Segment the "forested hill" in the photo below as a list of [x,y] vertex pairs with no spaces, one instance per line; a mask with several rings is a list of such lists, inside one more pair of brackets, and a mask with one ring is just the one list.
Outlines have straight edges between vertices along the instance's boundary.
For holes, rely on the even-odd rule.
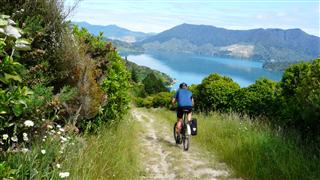
[[320,38],[306,33],[300,29],[290,29],[286,30],[280,29],[264,29],[240,30],[231,30],[205,25],[199,25],[183,24],[148,38],[141,42],[136,43],[142,46],[146,49],[189,52],[210,55],[215,55],[236,57],[261,60],[268,62],[288,62],[302,60],[310,60],[319,56],[320,52]]

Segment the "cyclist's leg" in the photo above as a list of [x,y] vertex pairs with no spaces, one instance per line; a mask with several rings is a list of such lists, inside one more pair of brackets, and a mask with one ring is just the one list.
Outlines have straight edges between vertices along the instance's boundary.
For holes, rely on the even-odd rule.
[[192,111],[188,112],[187,117],[189,123],[192,119],[192,112],[190,112]]
[[177,133],[181,133],[180,132],[182,128],[182,119],[180,118],[177,119],[177,124],[176,129],[177,127],[176,131]]
[[183,112],[181,108],[178,108],[177,113],[177,124],[176,129],[177,127],[176,131],[177,133],[181,133],[180,132],[182,128],[182,122]]
[[188,107],[188,111],[189,110],[187,114],[187,119],[189,123],[192,119],[192,107]]

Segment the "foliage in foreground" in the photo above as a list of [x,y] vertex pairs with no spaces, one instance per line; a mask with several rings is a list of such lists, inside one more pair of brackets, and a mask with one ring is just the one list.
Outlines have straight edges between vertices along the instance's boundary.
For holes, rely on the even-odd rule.
[[3,178],[34,179],[57,179],[65,174],[69,174],[69,173],[63,163],[70,155],[77,153],[82,144],[77,141],[72,134],[66,132],[67,129],[61,128],[60,125],[49,125],[45,128],[45,132],[42,134],[33,135],[34,140],[30,144],[26,145],[22,148],[7,152],[2,152],[0,158],[0,177]]
[[30,149],[23,148],[21,152],[16,151],[4,154],[0,157],[0,178],[37,179],[57,179],[65,177],[72,179],[137,179],[140,171],[138,159],[139,149],[137,145],[138,126],[133,122],[131,118],[127,116],[126,120],[121,121],[118,125],[105,126],[101,126],[97,134],[88,134],[82,137],[77,135],[71,135],[66,133],[64,129],[54,126],[47,129],[47,134],[41,136],[38,141],[33,142]]
[[[67,13],[63,6],[63,0],[41,0],[37,1],[6,1],[0,5],[0,159],[0,172],[8,177],[31,178],[36,175],[41,178],[56,179],[57,175],[55,168],[55,163],[63,161],[56,149],[60,149],[58,145],[52,144],[40,143],[47,128],[58,124],[69,133],[82,131],[86,128],[98,127],[103,122],[120,121],[128,109],[129,101],[128,90],[130,79],[130,75],[126,69],[124,63],[115,50],[111,43],[103,41],[102,35],[96,37],[89,34],[86,30],[72,29],[66,19]],[[38,150],[44,147],[48,148],[46,156]],[[58,144],[61,137],[57,135]],[[65,141],[65,137],[60,140]],[[3,15],[5,13],[11,16]]]

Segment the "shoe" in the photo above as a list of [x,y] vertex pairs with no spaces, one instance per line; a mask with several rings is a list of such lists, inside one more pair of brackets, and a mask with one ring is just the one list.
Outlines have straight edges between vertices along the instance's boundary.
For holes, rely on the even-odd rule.
[[176,144],[181,144],[181,140],[179,139],[181,139],[179,134],[178,136],[177,134],[176,140]]

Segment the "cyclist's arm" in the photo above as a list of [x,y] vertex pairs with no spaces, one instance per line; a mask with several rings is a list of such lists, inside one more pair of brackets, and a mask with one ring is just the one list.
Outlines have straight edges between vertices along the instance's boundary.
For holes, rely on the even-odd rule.
[[176,102],[176,98],[173,98],[172,100],[172,104],[175,105]]
[[192,106],[194,106],[194,100],[192,96]]
[[178,90],[174,96],[173,95],[172,101],[172,103],[174,106],[177,101],[177,99],[179,91]]

